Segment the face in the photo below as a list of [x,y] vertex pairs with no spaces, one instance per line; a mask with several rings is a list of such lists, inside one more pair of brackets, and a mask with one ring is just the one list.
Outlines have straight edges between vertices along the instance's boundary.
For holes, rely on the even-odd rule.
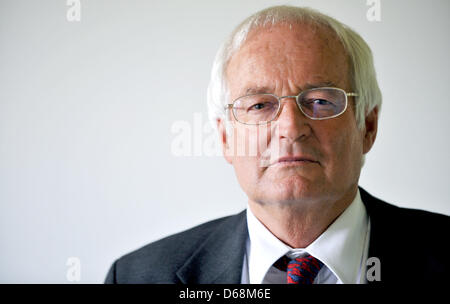
[[[233,165],[239,182],[251,201],[263,204],[299,204],[316,203],[339,199],[356,189],[360,173],[362,156],[369,149],[373,141],[367,141],[365,131],[358,130],[354,114],[353,97],[349,97],[347,110],[338,117],[324,120],[313,120],[304,116],[293,99],[283,99],[281,111],[276,120],[264,127],[245,125],[235,121],[230,113],[233,130],[229,137],[222,133],[222,138],[227,161]],[[239,51],[233,55],[227,67],[226,73],[231,102],[241,96],[251,93],[271,93],[279,96],[296,95],[306,88],[326,86],[338,87],[352,93],[349,76],[349,63],[343,47],[333,34],[327,28],[315,28],[305,25],[291,26],[277,25],[269,28],[254,30]],[[224,122],[219,120],[219,130],[224,130]],[[235,153],[243,150],[247,153]]]

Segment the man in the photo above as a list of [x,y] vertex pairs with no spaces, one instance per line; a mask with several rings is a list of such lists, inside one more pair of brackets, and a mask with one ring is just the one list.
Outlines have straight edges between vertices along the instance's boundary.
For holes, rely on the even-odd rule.
[[248,197],[248,209],[239,214],[210,222],[150,244],[117,260],[108,273],[106,283],[291,283],[295,284],[430,281],[448,280],[445,275],[449,269],[448,252],[442,238],[449,228],[449,217],[422,211],[399,208],[376,199],[357,185],[365,154],[371,149],[376,137],[381,95],[377,83],[370,49],[360,36],[334,19],[309,9],[283,6],[266,9],[251,16],[239,25],[219,51],[214,64],[208,94],[210,112],[219,132],[226,160],[234,167],[239,183]]

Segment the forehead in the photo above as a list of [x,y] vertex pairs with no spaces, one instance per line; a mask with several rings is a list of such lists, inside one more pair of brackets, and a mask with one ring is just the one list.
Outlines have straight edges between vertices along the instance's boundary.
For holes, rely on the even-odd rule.
[[348,61],[346,53],[341,43],[330,29],[323,27],[316,27],[309,25],[287,25],[282,24],[252,31],[243,45],[232,57],[227,66],[226,75],[231,95],[235,97],[242,95],[246,91],[261,87],[268,88],[274,93],[283,94],[279,91],[288,89],[300,91],[306,87],[328,83],[332,83],[344,89],[348,89]]

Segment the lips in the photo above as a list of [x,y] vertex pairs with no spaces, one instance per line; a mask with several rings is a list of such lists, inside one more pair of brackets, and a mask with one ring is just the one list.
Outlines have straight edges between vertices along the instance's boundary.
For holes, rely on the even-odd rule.
[[304,155],[300,156],[286,156],[278,158],[279,159],[272,164],[288,164],[293,163],[291,164],[300,163],[315,163],[319,164],[320,163],[313,158],[308,156],[302,156]]

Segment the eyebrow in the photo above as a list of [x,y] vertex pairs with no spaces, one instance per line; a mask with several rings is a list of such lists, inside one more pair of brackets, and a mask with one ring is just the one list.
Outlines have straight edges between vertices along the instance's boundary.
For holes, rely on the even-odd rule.
[[325,81],[327,82],[311,83],[307,83],[303,89],[301,89],[301,91],[314,88],[325,87],[338,87],[338,85],[331,81]]
[[274,89],[266,86],[261,87],[257,86],[255,87],[248,87],[244,92],[245,95],[250,94],[260,94],[272,92],[274,91]]
[[[243,95],[256,94],[273,94],[274,90],[274,88],[266,86],[256,86],[254,87],[249,87],[245,90]],[[324,82],[310,83],[306,83],[303,88],[299,86],[297,86],[299,92],[310,89],[314,88],[327,87],[338,87],[334,82],[330,81],[326,81]]]

